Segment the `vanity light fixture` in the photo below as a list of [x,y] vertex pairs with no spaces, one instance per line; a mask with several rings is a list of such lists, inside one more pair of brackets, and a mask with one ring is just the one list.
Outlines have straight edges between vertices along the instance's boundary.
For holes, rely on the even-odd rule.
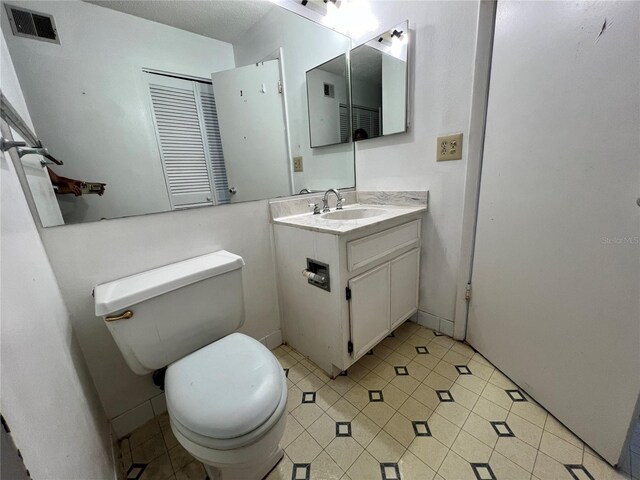
[[372,12],[368,0],[342,0],[339,2],[332,0],[326,0],[327,11],[323,23],[330,28],[346,34],[353,38],[358,38],[369,32],[378,29],[378,20]]

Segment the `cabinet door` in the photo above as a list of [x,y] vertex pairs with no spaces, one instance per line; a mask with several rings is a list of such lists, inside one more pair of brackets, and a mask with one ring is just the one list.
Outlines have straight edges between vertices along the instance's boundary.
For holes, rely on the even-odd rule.
[[390,307],[389,295],[390,289],[390,264],[386,263],[350,280],[349,285],[351,292],[350,308],[351,336],[354,350],[353,355],[355,360],[369,350],[389,333],[390,327],[389,319]]
[[418,305],[419,274],[420,256],[420,249],[416,248],[397,258],[391,261],[390,274],[391,278],[390,283],[390,295],[391,329],[393,329],[403,321],[417,311]]

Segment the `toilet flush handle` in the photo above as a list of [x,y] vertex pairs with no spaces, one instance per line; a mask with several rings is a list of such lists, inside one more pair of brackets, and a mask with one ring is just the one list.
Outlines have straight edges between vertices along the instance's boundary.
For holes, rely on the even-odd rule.
[[120,320],[129,319],[133,317],[133,313],[131,310],[127,310],[122,313],[118,315],[112,316],[106,316],[105,319],[107,322]]

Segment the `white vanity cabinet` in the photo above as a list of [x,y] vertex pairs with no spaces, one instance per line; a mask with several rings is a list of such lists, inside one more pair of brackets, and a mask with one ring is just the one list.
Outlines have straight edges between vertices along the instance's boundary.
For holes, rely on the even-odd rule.
[[[284,337],[287,343],[309,358],[329,374],[333,376],[346,369],[386,337],[392,331],[417,311],[420,267],[421,214],[394,219],[355,232],[334,234],[277,224],[274,227],[281,305],[284,322]],[[329,266],[330,292],[308,283],[302,272],[307,267],[307,258],[320,262]]]

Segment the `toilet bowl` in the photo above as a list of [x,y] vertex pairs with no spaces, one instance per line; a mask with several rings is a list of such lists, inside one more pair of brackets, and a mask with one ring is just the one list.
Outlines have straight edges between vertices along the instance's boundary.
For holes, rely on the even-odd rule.
[[95,314],[102,317],[129,367],[140,376],[166,366],[165,391],[171,428],[179,443],[194,457],[202,462],[211,480],[261,480],[283,456],[279,443],[283,435],[286,421],[287,381],[283,370],[275,356],[261,343],[243,334],[234,333],[244,322],[242,271],[244,260],[239,256],[223,250],[96,286],[94,290]]
[[262,479],[284,455],[279,444],[283,434],[286,420],[287,384],[284,372],[274,355],[259,342],[243,334],[234,333],[189,355],[169,366],[166,373],[165,390],[171,427],[176,438],[191,455],[203,463],[211,479],[237,480]]

